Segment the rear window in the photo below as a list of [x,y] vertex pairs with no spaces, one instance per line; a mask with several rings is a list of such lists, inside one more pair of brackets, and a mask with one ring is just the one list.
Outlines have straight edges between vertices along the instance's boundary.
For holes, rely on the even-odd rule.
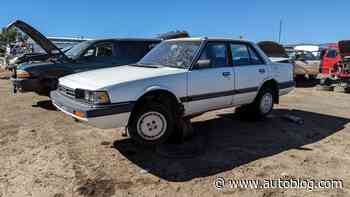
[[121,64],[127,64],[134,63],[138,61],[146,55],[154,46],[158,44],[157,42],[119,42],[115,43],[115,52],[117,61]]

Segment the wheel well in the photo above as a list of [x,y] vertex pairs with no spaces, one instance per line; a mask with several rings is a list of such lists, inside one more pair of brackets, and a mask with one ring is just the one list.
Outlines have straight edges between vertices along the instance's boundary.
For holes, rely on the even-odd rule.
[[172,93],[168,91],[164,90],[153,90],[149,92],[148,92],[139,98],[136,102],[133,108],[131,113],[131,117],[133,117],[133,115],[141,106],[151,102],[155,102],[160,103],[166,106],[171,108],[171,112],[173,112],[174,117],[178,117],[176,116],[181,115],[184,113],[184,108],[182,104],[178,102],[177,97]]
[[261,87],[261,89],[267,87],[271,88],[274,92],[274,101],[277,105],[279,102],[279,91],[278,84],[274,79],[270,79],[272,80],[269,80],[265,82],[264,83]]

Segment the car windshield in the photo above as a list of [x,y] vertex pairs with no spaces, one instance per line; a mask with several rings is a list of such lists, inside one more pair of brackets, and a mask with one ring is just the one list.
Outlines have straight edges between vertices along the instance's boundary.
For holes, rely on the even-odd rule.
[[201,43],[200,41],[194,42],[196,41],[168,41],[162,43],[158,45],[139,61],[138,64],[145,65],[156,65],[172,67],[181,68],[188,68],[190,65],[195,55],[199,49]]
[[295,56],[295,59],[299,60],[300,59],[311,61],[316,60],[318,60],[317,56],[315,56],[312,52],[308,52],[304,51],[302,52],[297,52]]
[[64,52],[67,57],[74,59],[78,57],[82,51],[83,51],[90,45],[90,41],[85,41],[75,45],[68,50]]

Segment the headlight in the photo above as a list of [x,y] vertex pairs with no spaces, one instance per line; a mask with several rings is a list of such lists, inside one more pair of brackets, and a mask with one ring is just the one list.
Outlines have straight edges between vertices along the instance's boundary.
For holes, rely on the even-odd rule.
[[28,72],[23,70],[17,70],[16,73],[17,78],[30,78],[31,76],[32,75]]
[[86,102],[94,104],[106,104],[110,103],[110,101],[108,93],[105,91],[95,91],[83,90],[79,90],[76,92],[76,96],[80,98],[80,99],[84,99]]

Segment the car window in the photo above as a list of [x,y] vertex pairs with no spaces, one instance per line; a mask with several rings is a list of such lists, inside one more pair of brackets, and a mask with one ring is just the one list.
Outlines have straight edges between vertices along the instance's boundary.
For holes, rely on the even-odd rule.
[[318,60],[317,59],[317,58],[313,53],[306,51],[301,51],[297,52],[295,56],[295,60],[306,61]]
[[257,54],[255,50],[254,50],[250,47],[248,47],[249,52],[250,56],[250,63],[254,65],[263,64],[263,62],[259,56]]
[[125,64],[134,63],[138,61],[148,53],[157,43],[151,42],[117,42],[115,45],[115,52],[117,61],[121,63],[121,64]]
[[337,51],[334,49],[329,49],[327,55],[328,58],[336,58],[337,54]]
[[100,43],[102,44],[97,44],[94,46],[88,49],[84,54],[85,57],[93,56],[98,57],[108,57],[113,56],[113,47],[112,43]]
[[303,55],[304,59],[307,60],[312,61],[313,60],[317,60],[317,58],[313,53],[309,52],[304,52]]
[[233,65],[250,65],[250,58],[249,51],[246,45],[244,44],[231,44],[230,46],[231,50],[232,60]]
[[[206,67],[212,67],[210,68],[217,67],[228,66],[227,59],[227,51],[226,44],[224,43],[208,43],[204,50],[203,51],[199,59],[200,60],[209,60],[209,65],[206,65]],[[199,68],[201,67],[196,67]]]

